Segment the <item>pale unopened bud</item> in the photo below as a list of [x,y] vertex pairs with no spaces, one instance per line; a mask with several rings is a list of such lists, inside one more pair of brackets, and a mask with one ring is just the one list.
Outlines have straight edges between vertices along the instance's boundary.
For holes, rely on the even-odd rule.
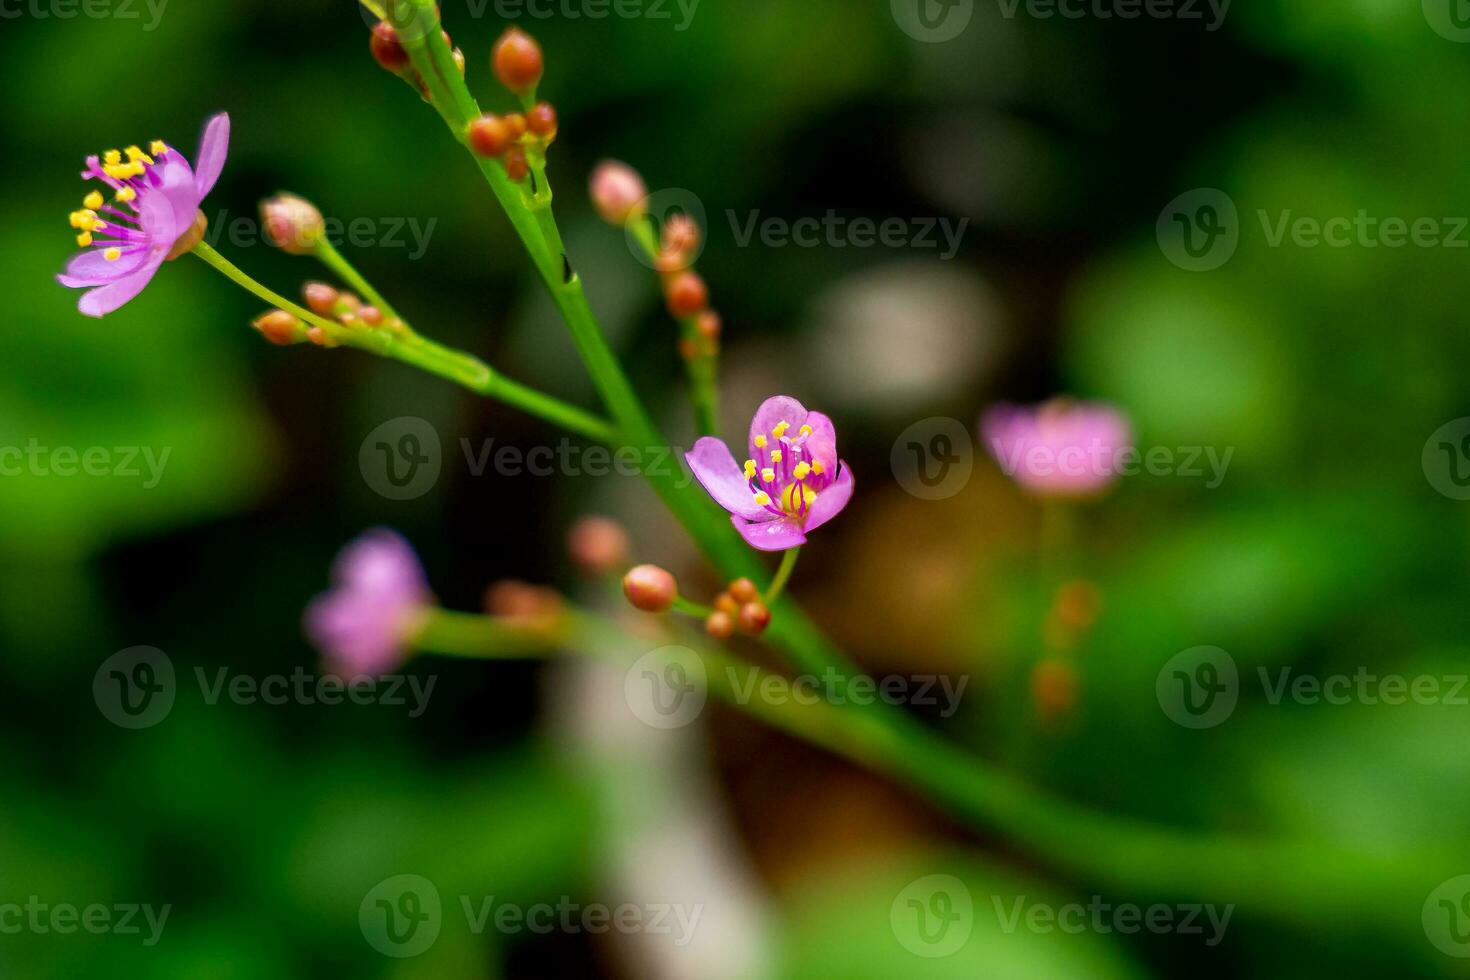
[[623,580],[623,590],[630,603],[642,611],[654,613],[664,612],[672,606],[678,594],[676,581],[671,573],[658,566],[645,564],[633,568],[626,573]]
[[601,163],[594,169],[589,181],[590,196],[600,216],[609,223],[622,226],[630,217],[645,213],[645,201],[648,195],[647,187],[637,171],[620,161],[609,160]]
[[277,309],[262,315],[252,322],[252,326],[269,342],[276,345],[287,346],[304,342],[309,339],[306,325],[297,317],[285,311]]
[[621,524],[607,517],[589,516],[578,520],[568,532],[568,550],[573,560],[581,570],[590,575],[604,575],[626,566],[630,547],[629,536]]
[[316,282],[307,282],[303,288],[303,294],[306,305],[315,313],[322,316],[332,316],[340,296],[339,291],[326,283]]
[[304,199],[292,194],[280,194],[261,202],[261,216],[266,236],[271,243],[289,254],[303,255],[312,254],[326,231],[322,214],[314,205]]

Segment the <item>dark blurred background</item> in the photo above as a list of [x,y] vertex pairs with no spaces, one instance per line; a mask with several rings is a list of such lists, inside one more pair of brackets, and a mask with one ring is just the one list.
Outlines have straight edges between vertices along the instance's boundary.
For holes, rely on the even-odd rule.
[[[761,398],[782,390],[833,416],[860,489],[853,506],[812,540],[792,589],[871,672],[969,677],[960,711],[932,722],[983,756],[1072,801],[1167,826],[1305,837],[1376,855],[1428,841],[1465,853],[1470,709],[1456,705],[1269,704],[1255,670],[1452,676],[1466,671],[1465,509],[1420,462],[1425,439],[1469,410],[1464,234],[1435,246],[1271,244],[1280,216],[1435,218],[1447,238],[1469,206],[1470,53],[1446,4],[1277,0],[1184,16],[1068,17],[982,0],[955,38],[927,41],[885,0],[708,0],[666,15],[594,19],[447,0],[443,13],[482,105],[509,108],[488,70],[490,44],[513,21],[541,40],[562,129],[548,165],[567,242],[605,326],[674,442],[691,438],[680,364],[654,278],[588,207],[585,178],[601,157],[630,161],[654,188],[693,193],[709,219],[700,269],[724,318],[725,433],[738,436]],[[428,707],[208,704],[194,670],[259,678],[318,665],[298,623],[338,547],[366,526],[392,525],[413,541],[445,606],[474,610],[488,582],[508,575],[607,598],[574,576],[562,540],[578,514],[615,513],[633,530],[636,557],[668,563],[695,594],[714,586],[638,479],[475,475],[460,447],[557,445],[557,432],[407,368],[349,351],[270,348],[247,325],[262,305],[189,257],[167,266],[140,299],[104,321],[85,319],[53,277],[73,249],[65,219],[85,191],[76,175],[86,153],[163,137],[191,154],[204,118],[227,109],[235,132],[225,175],[204,206],[227,257],[286,294],[322,272],[227,226],[277,189],[303,194],[338,219],[372,218],[371,241],[342,249],[423,331],[569,400],[595,402],[566,334],[482,180],[429,108],[367,55],[367,23],[348,0],[101,5],[91,17],[58,0],[3,7],[5,327],[0,335],[0,446],[167,448],[162,478],[21,473],[0,478],[0,732],[0,902],[172,904],[156,946],[129,934],[0,934],[0,974],[9,977],[538,976],[1043,977],[1467,975],[1406,909],[1372,935],[1238,911],[1217,946],[1194,936],[1005,931],[989,896],[1086,904],[1096,889],[953,821],[918,798],[725,709],[711,709],[671,763],[658,733],[605,715],[621,690],[569,667],[421,660],[406,670],[438,679]],[[1225,478],[1140,474],[1073,514],[1065,571],[1095,588],[1102,612],[1066,652],[1062,694],[1045,703],[1033,678],[1048,601],[1035,571],[1043,517],[974,442],[972,477],[943,500],[909,494],[889,463],[900,432],[949,417],[972,435],[986,405],[1064,394],[1111,400],[1133,418],[1140,446],[1232,449]],[[674,901],[706,902],[702,960],[670,962],[617,936],[468,928],[457,896],[517,903]],[[1230,721],[1202,732],[1172,724],[1154,694],[1161,664],[1202,643],[1229,650],[1247,679]],[[444,926],[432,949],[410,960],[381,956],[358,927],[359,904],[376,883],[403,872],[427,876],[444,896]],[[93,674],[110,654],[138,644],[165,650],[180,676],[168,718],[139,732],[112,725],[92,698]],[[967,223],[957,247],[741,244],[749,220],[838,217]],[[386,500],[363,478],[358,451],[372,429],[408,415],[428,420],[443,443],[443,473],[429,494]],[[888,918],[906,884],[938,872],[959,877],[975,898],[974,935],[952,956],[915,956]],[[1237,208],[1238,248],[1215,269],[1183,269],[1155,229],[1170,202],[1199,187],[1220,189]],[[603,737],[624,748],[589,766]]]

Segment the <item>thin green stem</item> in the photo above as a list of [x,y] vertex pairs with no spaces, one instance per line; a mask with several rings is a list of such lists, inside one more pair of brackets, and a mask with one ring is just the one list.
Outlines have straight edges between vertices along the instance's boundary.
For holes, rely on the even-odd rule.
[[778,569],[764,596],[764,601],[768,606],[779,599],[787,584],[795,568],[800,552],[800,546],[784,551]]
[[371,284],[323,235],[316,242],[313,255],[365,298],[371,305],[375,306],[388,317],[401,319],[396,310]]
[[692,617],[703,619],[707,618],[715,611],[707,606],[689,600],[682,596],[676,596],[672,605],[673,610]]

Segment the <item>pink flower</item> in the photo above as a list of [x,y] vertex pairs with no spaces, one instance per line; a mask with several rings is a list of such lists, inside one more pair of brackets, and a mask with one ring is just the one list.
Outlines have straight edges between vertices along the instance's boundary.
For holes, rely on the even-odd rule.
[[1035,495],[1051,497],[1088,497],[1104,491],[1119,475],[1119,454],[1132,451],[1132,433],[1127,417],[1110,405],[1099,402],[1078,402],[1059,397],[1038,406],[1027,407],[1003,404],[992,407],[981,419],[981,437],[1005,473]]
[[396,667],[405,658],[405,644],[432,599],[422,567],[409,542],[393,531],[381,528],[365,532],[345,547],[336,560],[332,571],[333,589],[315,598],[306,611],[304,625],[309,638],[343,674],[381,674]]
[[714,500],[731,513],[734,526],[752,547],[766,551],[781,551],[803,545],[806,533],[834,518],[850,501],[855,486],[850,468],[837,457],[834,425],[826,415],[807,411],[796,399],[777,395],[761,404],[750,425],[748,456],[742,468],[724,443],[714,437],[702,437],[685,457],[694,474]]
[[89,157],[82,178],[100,180],[115,193],[111,204],[98,189],[86,195],[83,208],[69,216],[80,246],[89,250],[72,258],[57,281],[69,288],[89,288],[78,303],[81,313],[98,318],[116,310],[137,296],[148,284],[179,241],[194,229],[200,203],[217,181],[227,156],[230,127],[228,115],[222,113],[208,120],[196,160],[197,171],[179,151],[160,141],[154,141],[146,154],[138,146]]

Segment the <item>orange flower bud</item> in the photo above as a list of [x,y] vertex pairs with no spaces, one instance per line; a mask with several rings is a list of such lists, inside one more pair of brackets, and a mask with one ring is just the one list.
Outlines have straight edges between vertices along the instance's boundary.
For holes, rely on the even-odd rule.
[[757,588],[751,579],[743,577],[730,583],[728,590],[730,596],[738,603],[743,604],[756,601],[760,597]]
[[720,640],[728,639],[733,633],[735,624],[731,614],[723,611],[715,611],[705,619],[705,632],[712,638]]
[[739,626],[742,631],[751,635],[758,635],[764,631],[769,624],[771,615],[767,607],[759,601],[752,601],[741,606],[737,617]]
[[319,282],[307,282],[303,288],[303,295],[307,307],[320,316],[332,316],[340,296],[339,291],[327,284]]
[[573,560],[583,572],[593,575],[601,575],[609,573],[626,565],[630,548],[629,536],[620,523],[606,517],[588,516],[577,521],[570,530],[568,537],[568,549]]
[[511,180],[518,182],[526,178],[529,172],[529,166],[524,149],[519,144],[509,148],[505,153],[503,162],[507,173]]
[[499,157],[506,152],[513,140],[510,128],[503,119],[493,114],[486,114],[471,122],[468,132],[468,141],[473,152],[480,157],[489,158]]
[[666,301],[669,311],[674,317],[681,319],[695,315],[705,310],[708,300],[708,290],[702,278],[694,272],[684,271],[668,282],[665,292]]
[[262,315],[252,322],[252,326],[269,342],[276,345],[287,346],[305,342],[308,338],[306,325],[297,317],[285,311],[277,309]]
[[370,48],[373,56],[383,68],[396,74],[407,68],[410,63],[410,59],[393,26],[385,21],[380,21],[372,30]]
[[325,233],[325,224],[321,212],[307,200],[291,194],[279,194],[262,202],[260,210],[263,227],[267,238],[273,245],[290,254],[297,255],[308,255],[313,253],[317,244]]
[[516,27],[507,30],[495,44],[492,57],[494,71],[499,81],[514,93],[523,94],[534,88],[541,79],[544,68],[542,52],[538,43],[527,33]]
[[543,101],[536,104],[529,112],[526,117],[528,127],[531,132],[547,140],[554,138],[557,132],[558,124],[557,114],[554,108],[550,103]]
[[626,573],[623,579],[623,590],[630,603],[642,611],[654,613],[664,612],[670,608],[678,594],[676,581],[670,572],[658,566],[646,564],[634,567]]

